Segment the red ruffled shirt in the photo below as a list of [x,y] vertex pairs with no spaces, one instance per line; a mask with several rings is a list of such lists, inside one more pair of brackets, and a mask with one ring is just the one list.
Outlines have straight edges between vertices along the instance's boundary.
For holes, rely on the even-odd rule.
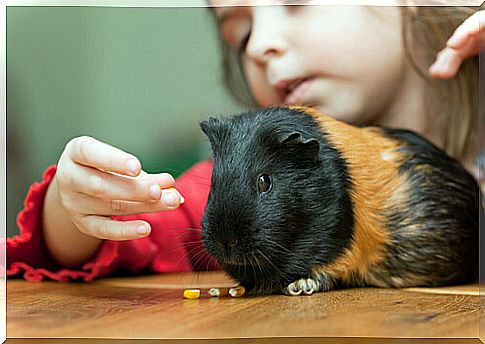
[[4,250],[6,246],[6,276],[21,276],[30,281],[40,281],[46,278],[59,281],[79,280],[90,281],[95,278],[110,275],[118,271],[127,271],[132,273],[149,272],[157,273],[220,269],[215,260],[204,252],[201,237],[200,222],[206,205],[210,184],[212,162],[206,161],[195,165],[177,179],[176,186],[185,199],[185,203],[176,210],[172,211],[112,217],[122,221],[141,219],[151,224],[152,230],[149,236],[141,239],[125,241],[115,241],[105,240],[92,260],[85,263],[80,270],[62,268],[49,254],[42,237],[42,209],[46,190],[56,171],[56,166],[49,167],[44,173],[42,182],[33,184],[30,188],[24,203],[24,208],[19,214],[17,220],[21,235],[8,238],[2,244]]

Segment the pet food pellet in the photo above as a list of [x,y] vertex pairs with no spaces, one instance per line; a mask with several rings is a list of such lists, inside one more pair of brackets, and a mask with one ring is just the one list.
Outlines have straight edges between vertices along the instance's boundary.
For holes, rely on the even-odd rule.
[[185,291],[184,289],[183,297],[187,299],[198,299],[200,296],[200,290],[198,289],[186,289]]
[[209,295],[213,297],[217,297],[224,296],[228,294],[228,289],[226,288],[211,288],[208,292]]
[[243,286],[239,286],[234,288],[229,289],[229,294],[233,297],[239,297],[245,294],[245,288]]

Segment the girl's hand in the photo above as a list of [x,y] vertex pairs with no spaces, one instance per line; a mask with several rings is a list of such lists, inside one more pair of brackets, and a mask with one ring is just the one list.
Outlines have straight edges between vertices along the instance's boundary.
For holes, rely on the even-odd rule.
[[66,146],[59,160],[55,180],[60,202],[66,213],[80,232],[99,239],[122,240],[128,240],[143,237],[150,233],[150,225],[144,221],[116,221],[110,219],[111,215],[126,215],[149,212],[163,211],[177,208],[184,200],[174,187],[175,182],[173,177],[166,173],[150,175],[141,170],[141,165],[136,157],[90,137],[85,136],[72,139]]
[[450,78],[456,75],[463,61],[468,58],[473,56],[478,55],[480,49],[485,50],[485,10],[481,10],[476,12],[464,21],[454,32],[447,42],[447,46],[439,52],[435,61],[430,67],[428,71],[432,77],[445,79]]

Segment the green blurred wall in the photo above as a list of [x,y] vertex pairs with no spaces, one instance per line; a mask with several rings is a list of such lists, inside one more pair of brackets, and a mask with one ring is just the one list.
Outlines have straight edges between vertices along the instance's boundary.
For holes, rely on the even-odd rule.
[[221,81],[219,50],[214,24],[207,8],[120,8],[74,7],[7,7],[7,235],[18,234],[16,217],[30,184],[39,180],[45,167],[56,162],[69,139],[81,135],[89,135],[139,156],[145,170],[152,172],[167,171],[177,175],[195,162],[208,156],[208,146],[197,123],[211,114],[233,113],[240,110],[223,88]]

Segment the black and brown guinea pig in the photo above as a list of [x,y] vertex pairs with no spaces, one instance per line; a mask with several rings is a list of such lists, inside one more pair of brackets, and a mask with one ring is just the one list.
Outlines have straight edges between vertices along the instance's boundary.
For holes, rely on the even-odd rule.
[[202,130],[208,137],[212,147],[214,164],[209,196],[202,222],[202,234],[205,248],[220,264],[226,273],[241,283],[252,294],[284,293],[294,295],[332,290],[338,287],[369,286],[387,287],[438,286],[474,281],[478,273],[478,220],[480,211],[478,183],[461,165],[425,139],[410,131],[375,127],[355,127],[333,119],[311,108],[297,107],[280,107],[248,112],[224,119],[211,118],[201,123]]

